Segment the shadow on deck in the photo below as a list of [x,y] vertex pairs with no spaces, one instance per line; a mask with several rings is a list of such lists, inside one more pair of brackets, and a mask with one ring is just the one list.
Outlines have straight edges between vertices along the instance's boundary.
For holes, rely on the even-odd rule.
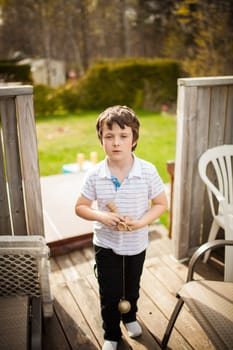
[[[98,284],[93,272],[94,256],[92,246],[72,251],[67,254],[51,258],[51,284],[54,297],[54,306],[55,312],[53,318],[46,322],[43,339],[43,350],[66,350],[83,349],[87,350],[100,349],[103,342],[103,336],[98,294]],[[154,230],[150,234],[150,241],[141,282],[141,290],[139,302],[138,318],[143,328],[143,335],[135,340],[129,339],[122,325],[123,337],[117,349],[122,350],[131,349],[138,350],[146,350],[160,349],[157,340],[161,340],[167,324],[168,319],[176,302],[176,294],[185,280],[187,272],[187,264],[178,262],[172,257],[172,241],[168,238],[166,230],[161,225],[156,225]],[[214,349],[208,338],[186,308],[183,308],[169,342],[169,349]],[[200,278],[208,276],[217,280],[223,280],[223,268],[217,260],[211,259],[207,264],[200,263],[198,273]]]

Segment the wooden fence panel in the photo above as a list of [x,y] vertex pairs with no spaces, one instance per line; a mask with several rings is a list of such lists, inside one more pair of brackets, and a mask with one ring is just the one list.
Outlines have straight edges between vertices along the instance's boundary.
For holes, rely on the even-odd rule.
[[[202,151],[204,152],[206,149],[210,148],[227,143],[227,140],[225,140],[225,126],[227,121],[226,118],[226,111],[227,103],[228,87],[223,85],[224,86],[214,86],[210,91],[210,105],[209,124],[209,128],[208,147]],[[205,193],[203,209],[203,219],[201,223],[202,227],[202,242],[207,242],[209,233],[212,222],[212,217],[209,205],[209,201],[208,196],[206,191]],[[213,169],[209,169],[209,173],[214,183],[215,181],[213,174]]]
[[231,144],[232,142],[233,124],[233,117],[232,119],[233,111],[233,85],[228,87],[227,106],[226,111],[226,115],[225,134],[225,139],[227,144]]
[[11,230],[10,213],[9,204],[7,194],[6,182],[7,183],[5,174],[4,161],[2,144],[1,142],[2,138],[1,136],[0,145],[0,235],[5,233],[6,234],[11,234]]
[[[4,149],[7,179],[8,190],[9,196],[9,206],[11,210],[12,227],[12,231],[16,235],[23,235],[27,232],[25,216],[24,203],[23,193],[22,186],[22,177],[20,163],[19,150],[17,132],[17,128],[16,111],[14,98],[7,97],[1,101],[1,117]],[[1,234],[7,234],[5,231]]]
[[16,96],[16,104],[18,112],[18,129],[21,160],[21,163],[23,175],[24,195],[27,208],[28,230],[31,234],[37,235],[35,234],[43,235],[44,231],[42,205],[41,196],[40,177],[38,159],[37,140],[36,129],[34,120],[33,97],[32,95]]
[[195,247],[201,243],[202,228],[200,225],[203,219],[203,207],[202,205],[205,194],[205,189],[199,177],[198,168],[198,162],[199,158],[203,152],[203,149],[206,149],[208,144],[208,127],[209,119],[205,117],[208,116],[209,112],[210,90],[208,89],[199,88],[195,87],[197,90],[197,96],[195,110],[195,125],[192,130],[193,136],[192,140],[188,141],[192,144],[192,152],[189,156],[189,166],[192,170],[192,176],[191,180],[187,182],[191,182],[190,187],[190,195],[191,199],[190,212],[187,216],[190,218],[189,239],[189,247]]
[[233,77],[218,77],[214,78],[179,79],[178,84],[177,127],[177,135],[175,169],[173,205],[172,230],[172,236],[174,241],[175,255],[176,259],[183,259],[189,256],[198,245],[207,240],[212,219],[211,215],[205,187],[200,178],[198,171],[198,161],[201,155],[209,148],[226,143],[233,143],[233,94],[232,90],[233,84]]
[[33,106],[33,90],[31,86],[0,86],[0,115],[1,119],[0,128],[1,132],[0,151],[0,169],[1,173],[0,186],[0,235],[33,235],[35,234],[44,235],[44,229],[41,194],[39,170],[37,148],[37,142],[35,124]]

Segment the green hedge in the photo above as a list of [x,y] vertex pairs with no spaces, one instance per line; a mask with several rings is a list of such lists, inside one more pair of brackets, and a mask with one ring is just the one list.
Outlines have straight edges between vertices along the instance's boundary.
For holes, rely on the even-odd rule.
[[180,66],[178,62],[170,60],[131,59],[114,62],[100,63],[92,66],[82,80],[80,80],[77,86],[77,103],[79,107],[84,109],[89,108],[104,108],[107,106],[117,104],[125,104],[134,108],[155,109],[160,109],[162,104],[170,104],[175,103],[177,92],[177,80],[180,76],[181,72]]
[[0,79],[6,82],[14,82],[31,83],[32,81],[30,66],[31,65],[17,65],[14,63],[7,62],[2,60],[1,62],[0,60]]
[[118,104],[127,105],[133,108],[160,111],[163,104],[166,104],[169,108],[175,105],[177,97],[177,80],[181,75],[181,70],[180,65],[177,61],[169,60],[145,59],[126,59],[124,60],[100,62],[90,67],[86,74],[75,84],[65,86],[58,89],[53,89],[41,86],[35,87],[34,93],[35,107],[36,113],[46,115],[61,110],[71,112],[79,110],[104,109],[108,106]]
[[58,94],[58,90],[45,85],[35,85],[34,88],[34,103],[35,115],[43,115],[45,116],[53,114],[58,111],[59,107],[63,104],[62,103],[59,98]]

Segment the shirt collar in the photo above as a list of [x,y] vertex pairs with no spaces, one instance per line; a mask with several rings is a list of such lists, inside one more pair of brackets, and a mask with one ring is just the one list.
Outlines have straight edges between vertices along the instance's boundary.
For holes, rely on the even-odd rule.
[[[134,160],[133,166],[132,167],[129,173],[128,178],[137,177],[141,178],[142,176],[142,171],[140,161],[138,157],[136,157],[134,153],[132,153]],[[107,162],[107,158],[106,158],[100,163],[99,170],[99,176],[103,178],[107,178],[111,179],[111,175]]]
[[134,160],[133,166],[132,167],[129,173],[128,178],[136,177],[140,177],[141,179],[142,175],[142,171],[141,164],[139,158],[134,155],[136,154],[133,154]]

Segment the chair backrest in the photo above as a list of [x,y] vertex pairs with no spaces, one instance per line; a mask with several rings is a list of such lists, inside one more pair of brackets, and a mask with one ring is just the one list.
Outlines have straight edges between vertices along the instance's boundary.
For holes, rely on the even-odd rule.
[[[221,193],[226,200],[228,204],[233,202],[233,145],[222,145],[207,150],[205,153],[203,153],[199,160],[198,167],[199,165],[199,173],[203,181],[211,191],[217,194]],[[216,193],[215,188],[217,191]]]
[[52,298],[49,281],[49,249],[43,237],[34,235],[35,236],[0,236],[0,297],[9,296],[41,296],[42,300],[44,316],[46,317],[50,317],[53,311],[52,302]]

